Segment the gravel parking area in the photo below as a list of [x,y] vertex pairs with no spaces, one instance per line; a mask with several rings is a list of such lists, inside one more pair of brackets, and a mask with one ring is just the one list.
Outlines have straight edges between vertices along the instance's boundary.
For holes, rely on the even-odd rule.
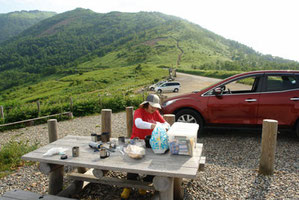
[[[204,144],[204,154],[207,158],[204,172],[199,172],[196,180],[184,180],[185,199],[299,199],[299,144],[297,140],[289,134],[282,134],[278,136],[275,161],[275,172],[273,176],[267,176],[259,175],[257,170],[259,163],[261,137],[260,133],[254,133],[213,131],[205,134],[198,141]],[[7,191],[15,189],[27,190],[43,194],[47,193],[48,183],[48,178],[39,172],[36,165],[26,167],[22,167],[12,174],[0,179],[0,195]],[[76,118],[72,120],[64,121],[58,123],[58,132],[60,138],[68,134],[77,135],[90,135],[91,132],[100,132],[101,118],[99,114],[94,116]],[[1,145],[12,139],[19,140],[27,140],[31,142],[38,141],[43,145],[48,143],[47,128],[47,124],[46,124],[0,133],[1,141]],[[74,197],[81,199],[120,199],[121,188],[104,185],[89,184],[82,192]],[[126,119],[125,121],[126,114],[123,112],[112,115],[112,136],[117,137],[121,135],[126,135]],[[134,190],[131,195],[130,199],[150,199],[154,194],[148,193],[145,197],[141,196]],[[118,173],[109,175],[122,177],[125,174]]]

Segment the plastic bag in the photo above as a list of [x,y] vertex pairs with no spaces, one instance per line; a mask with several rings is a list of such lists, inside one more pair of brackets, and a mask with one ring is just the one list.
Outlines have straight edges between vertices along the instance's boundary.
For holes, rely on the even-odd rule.
[[53,148],[49,149],[46,153],[43,154],[43,156],[48,156],[57,155],[57,154],[61,155],[65,154],[65,153],[67,150],[67,148],[57,147],[59,148]]
[[166,152],[167,151],[169,147],[168,142],[168,136],[166,132],[166,130],[162,125],[161,123],[157,123],[155,128],[152,133],[151,139],[150,140],[150,144],[154,153],[158,154],[162,154]]
[[131,158],[138,159],[142,158],[145,154],[145,149],[143,147],[135,145],[129,144],[128,146],[124,148],[124,152]]

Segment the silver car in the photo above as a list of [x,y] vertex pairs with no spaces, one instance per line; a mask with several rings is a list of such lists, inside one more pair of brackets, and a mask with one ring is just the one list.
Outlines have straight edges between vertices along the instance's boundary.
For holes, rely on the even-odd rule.
[[159,93],[166,92],[178,92],[180,87],[181,87],[181,84],[178,82],[166,82],[162,84],[161,85],[156,87],[155,90],[155,91]]

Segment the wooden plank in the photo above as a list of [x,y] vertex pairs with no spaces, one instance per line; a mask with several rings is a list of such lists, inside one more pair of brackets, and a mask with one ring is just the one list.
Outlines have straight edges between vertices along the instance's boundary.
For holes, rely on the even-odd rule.
[[48,200],[71,200],[70,198],[66,198],[57,196],[49,195],[43,195],[35,193],[29,191],[17,190],[12,190],[14,191],[9,191],[5,193],[4,193],[3,197],[0,197],[4,199],[22,200],[41,200],[39,199]]
[[[56,164],[99,169],[106,170],[110,170],[145,174],[184,178],[195,178],[199,166],[203,144],[197,144],[195,149],[193,157],[177,155],[171,155],[169,152],[161,155],[154,154],[151,149],[146,149],[146,154],[144,158],[137,160],[124,156],[119,152],[111,153],[111,157],[104,159],[100,159],[99,154],[89,147],[90,137],[86,136],[67,136],[64,138],[56,141],[27,154],[21,157],[26,160]],[[67,148],[66,154],[71,155],[71,148],[75,145],[80,147],[80,157],[76,157],[74,158],[70,156],[65,160],[61,160],[59,155],[55,155],[50,157],[45,157],[41,155],[51,148],[58,147]]]
[[[50,159],[46,157],[42,157],[38,158],[39,154],[34,155],[32,152],[31,156],[32,158],[27,160],[42,162],[46,162],[54,164],[68,165],[78,167],[94,168],[108,170],[122,171],[136,173],[136,172],[140,173],[156,175],[166,175],[172,177],[172,176],[177,177],[186,177],[195,176],[198,168],[199,163],[199,159],[191,165],[187,163],[175,163],[175,159],[170,162],[166,159],[161,161],[157,160],[144,158],[140,160],[134,160],[130,158],[124,159],[121,155],[112,157],[112,156],[106,159],[100,159],[98,155],[94,158],[88,156],[81,158],[79,163],[75,158],[70,157],[66,160],[61,160],[59,155],[54,156]],[[129,160],[129,162],[125,161]],[[173,165],[169,164],[173,163]]]
[[15,122],[8,123],[0,125],[0,127],[8,126],[10,125],[14,125],[18,124],[25,123],[37,120],[44,119],[51,117],[62,115],[69,115],[70,112],[63,112],[65,113],[54,114],[41,117],[29,119],[28,120],[24,120]]
[[75,180],[85,181],[94,183],[98,183],[110,185],[114,185],[120,187],[131,187],[139,189],[152,190],[154,190],[154,187],[150,185],[152,183],[137,181],[124,179],[120,179],[111,177],[103,177],[99,179],[92,175],[76,173],[71,173],[67,175],[69,176],[68,177]]

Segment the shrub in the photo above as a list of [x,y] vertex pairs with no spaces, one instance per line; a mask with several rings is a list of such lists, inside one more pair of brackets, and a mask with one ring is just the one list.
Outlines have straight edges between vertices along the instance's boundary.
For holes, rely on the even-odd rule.
[[39,145],[38,143],[32,144],[34,145],[29,145],[28,141],[24,142],[23,141],[19,142],[11,140],[11,141],[3,145],[0,151],[0,178],[4,176],[15,169],[20,166],[22,166],[27,163],[21,159],[21,156],[36,149]]

